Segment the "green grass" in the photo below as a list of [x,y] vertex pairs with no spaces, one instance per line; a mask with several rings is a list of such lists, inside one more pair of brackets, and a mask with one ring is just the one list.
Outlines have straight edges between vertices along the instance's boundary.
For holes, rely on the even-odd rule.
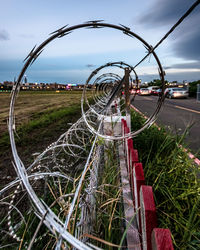
[[[158,131],[158,127],[152,126],[133,139],[135,148],[138,149],[140,160],[143,164],[145,173],[146,184],[153,186],[157,211],[159,227],[167,228],[171,229],[174,246],[178,249],[198,249],[200,242],[200,215],[199,211],[200,203],[200,189],[199,180],[197,177],[197,168],[188,157],[187,153],[182,150],[179,145],[183,142],[183,137],[173,136],[167,133],[163,127]],[[96,237],[100,238],[119,245],[123,233],[122,228],[123,214],[121,200],[121,194],[116,145],[111,143],[105,150],[107,157],[104,168],[100,176],[97,197],[97,222],[95,233]],[[16,133],[16,141],[18,151],[22,160],[31,161],[31,153],[41,151],[45,149],[47,145],[59,137],[59,135],[66,131],[69,126],[67,123],[73,123],[81,116],[80,104],[74,104],[70,106],[59,108],[34,113],[30,121],[18,127]],[[8,133],[5,133],[0,139],[0,155],[2,159],[7,156],[10,148]],[[139,114],[132,112],[132,129],[137,130],[145,120]],[[105,243],[99,243],[99,247],[105,247]],[[112,249],[112,246],[107,245],[105,249]],[[20,232],[23,234],[25,229]],[[54,208],[58,210],[59,206]],[[31,227],[29,229],[31,236]]]
[[[120,241],[123,233],[123,211],[121,194],[122,190],[120,187],[120,178],[118,158],[117,147],[116,143],[110,142],[105,148],[105,163],[101,173],[100,174],[99,182],[96,199],[97,203],[97,213],[96,234],[98,237],[116,245],[120,245]],[[113,246],[101,244],[97,246],[99,246],[105,249],[113,249]]]
[[[164,128],[158,129],[155,125],[144,131],[135,138],[133,138],[135,148],[138,149],[140,160],[143,164],[145,175],[146,184],[153,186],[155,200],[156,204],[159,227],[171,229],[174,246],[178,249],[199,249],[200,243],[200,182],[198,177],[199,171],[197,167],[180,146],[183,142],[184,137],[174,136],[166,132]],[[139,128],[143,124],[144,120],[138,113],[132,112],[132,128],[135,130]]]
[[[56,109],[52,111],[36,113],[34,114],[34,118],[28,122],[22,125],[17,127],[15,137],[17,149],[19,155],[25,165],[29,165],[33,161],[34,157],[31,155],[36,152],[42,152],[49,145],[54,141],[58,139],[61,134],[68,130],[72,123],[76,122],[81,115],[81,109],[79,104],[74,105],[64,108]],[[0,178],[6,176],[11,176],[12,178],[16,176],[15,170],[12,165],[12,155],[10,145],[10,141],[9,136],[7,131],[0,138]],[[3,187],[6,183],[5,181],[1,181],[0,187]]]
[[[24,216],[24,220],[22,221],[18,214],[14,209],[11,213],[11,217],[12,225],[15,229],[16,236],[20,238],[22,242],[18,242],[18,248],[16,248],[16,241],[6,235],[2,232],[1,243],[1,247],[10,243],[14,244],[8,249],[26,249],[30,243],[36,230],[39,226],[39,232],[35,235],[33,247],[36,249],[54,249],[57,238],[57,236],[50,232],[47,227],[43,224],[39,225],[40,219],[36,215],[33,208],[32,209],[30,201],[26,194],[24,197],[24,192],[20,189],[18,194],[15,199],[17,208],[20,209]],[[59,177],[56,183],[51,177],[45,179],[45,181],[40,180],[36,182],[32,181],[32,185],[35,189],[39,198],[43,200],[62,221],[65,221],[66,214],[69,208],[69,203],[70,197],[63,197],[60,199],[54,200],[64,194],[69,193],[73,190],[73,182],[64,182]],[[0,226],[3,230],[8,230],[7,219]],[[62,188],[60,183],[62,182]],[[48,246],[48,248],[45,247]]]
[[[26,143],[31,143],[35,144],[42,139],[45,145],[44,139],[50,138],[55,138],[55,136],[59,137],[62,132],[66,131],[69,126],[66,124],[76,120],[81,114],[80,105],[76,105],[70,106],[66,108],[63,108],[49,112],[35,113],[34,115],[34,119],[29,121],[29,122],[18,127],[16,131],[16,144],[22,146],[28,144]],[[7,149],[10,147],[10,144],[8,132],[5,132],[0,139],[0,148],[3,150],[0,150],[0,156]],[[45,136],[42,138],[40,137]]]

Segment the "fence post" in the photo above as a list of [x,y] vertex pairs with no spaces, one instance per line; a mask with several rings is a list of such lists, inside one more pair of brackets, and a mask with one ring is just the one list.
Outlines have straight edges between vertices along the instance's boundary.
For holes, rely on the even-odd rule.
[[126,117],[127,125],[130,129],[131,130],[130,112],[130,99],[129,84],[130,69],[128,67],[126,68],[125,69],[125,76],[124,80],[125,86],[125,95],[126,111]]

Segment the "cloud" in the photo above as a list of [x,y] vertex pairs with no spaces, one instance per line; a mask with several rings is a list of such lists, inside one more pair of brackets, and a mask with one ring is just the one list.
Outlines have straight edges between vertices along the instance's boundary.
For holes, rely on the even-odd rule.
[[[193,82],[191,81],[195,81],[200,80],[199,73],[200,72],[168,72],[165,78],[165,80],[172,81],[184,82],[183,81],[183,80]],[[140,77],[144,83],[146,80],[147,82],[152,80],[154,79],[158,79],[158,76],[153,74],[151,75],[140,75]]]
[[153,24],[157,26],[157,25],[161,26],[162,25],[171,24],[173,23],[180,18],[191,5],[191,1],[181,0],[169,0],[165,1],[161,0],[155,0],[153,4],[150,11],[148,8],[148,13],[144,14],[143,17],[141,17],[139,21],[144,24],[148,25],[148,26]]
[[[176,34],[180,36],[177,39],[177,44],[176,42],[173,46],[175,52],[178,57],[181,57],[188,60],[195,60],[200,61],[200,45],[199,47],[200,41],[199,25],[200,21],[200,12],[198,18],[197,16],[192,18],[190,23],[188,22],[185,28],[185,29],[186,30],[182,29]],[[183,35],[180,34],[183,33]]]
[[34,38],[34,35],[32,34],[19,34],[19,36],[26,39],[30,39]]
[[8,32],[5,30],[0,30],[0,40],[5,40],[3,41],[8,40],[10,39]]
[[87,64],[86,67],[91,68],[95,67],[95,65],[93,64]]
[[[200,39],[199,25],[200,21],[200,4],[175,30],[171,35],[170,33],[169,39],[174,40],[172,47],[176,56],[188,60],[195,60],[200,61],[200,45],[199,47]],[[195,1],[177,0],[169,0],[165,1],[161,0],[156,0],[153,5],[150,11],[147,13],[139,20],[141,24],[155,29],[161,26],[168,25],[173,26],[178,20],[190,7]]]
[[187,63],[173,64],[174,65],[164,67],[165,70],[169,69],[173,69],[171,68],[176,69],[200,69],[200,62],[190,62],[192,63]]

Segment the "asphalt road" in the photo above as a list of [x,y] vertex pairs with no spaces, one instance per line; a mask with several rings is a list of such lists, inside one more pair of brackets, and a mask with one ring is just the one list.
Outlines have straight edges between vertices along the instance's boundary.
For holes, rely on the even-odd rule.
[[[200,152],[200,102],[197,102],[195,98],[179,99],[168,99],[166,98],[161,111],[158,116],[156,123],[159,125],[164,125],[168,129],[169,129],[174,133],[183,134],[186,129],[189,128],[189,132],[185,139],[185,141],[190,149],[191,149],[193,153]],[[157,102],[158,98],[157,96],[136,96],[134,102],[131,103],[140,111],[148,117],[152,115],[155,110],[157,106]]]

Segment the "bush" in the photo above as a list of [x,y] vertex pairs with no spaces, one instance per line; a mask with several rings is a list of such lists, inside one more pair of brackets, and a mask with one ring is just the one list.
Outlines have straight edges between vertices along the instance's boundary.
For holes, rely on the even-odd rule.
[[[178,249],[199,249],[200,241],[200,214],[199,210],[200,200],[200,183],[198,177],[198,168],[188,156],[186,152],[180,146],[184,137],[173,136],[166,132],[164,128],[159,129],[155,126],[152,126],[134,138],[134,147],[139,150],[140,161],[143,163],[145,176],[146,184],[153,186],[157,211],[159,227],[168,228],[171,230],[174,246]],[[132,112],[132,128],[136,129],[141,126],[144,120],[138,113]]]
[[197,93],[197,84],[200,84],[200,80],[192,82],[189,84],[189,96],[192,97],[196,97]]

